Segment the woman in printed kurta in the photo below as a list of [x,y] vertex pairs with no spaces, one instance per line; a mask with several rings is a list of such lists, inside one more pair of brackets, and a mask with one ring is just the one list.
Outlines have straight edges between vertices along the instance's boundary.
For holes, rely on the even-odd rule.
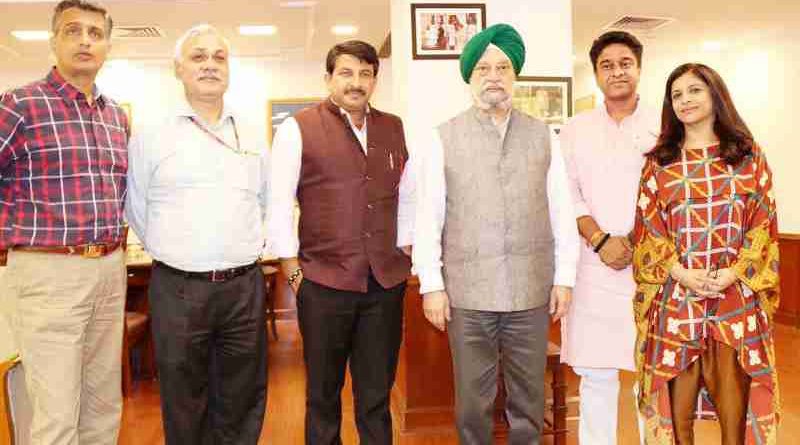
[[772,175],[762,151],[739,116],[719,75],[704,65],[688,64],[679,67],[669,76],[662,114],[662,132],[655,148],[648,154],[641,179],[635,229],[634,273],[637,284],[635,308],[638,335],[636,352],[639,388],[639,407],[645,419],[647,444],[693,443],[692,422],[693,418],[719,418],[723,444],[775,444],[778,419],[778,389],[773,342],[772,315],[778,303],[778,255],[776,211]]

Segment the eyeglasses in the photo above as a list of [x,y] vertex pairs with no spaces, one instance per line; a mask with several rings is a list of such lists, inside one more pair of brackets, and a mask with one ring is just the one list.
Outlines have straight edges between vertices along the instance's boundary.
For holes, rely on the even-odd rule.
[[473,71],[475,73],[480,77],[485,77],[489,75],[493,70],[497,72],[498,76],[504,77],[511,73],[513,67],[509,64],[504,64],[493,66],[486,64],[482,64],[475,67]]

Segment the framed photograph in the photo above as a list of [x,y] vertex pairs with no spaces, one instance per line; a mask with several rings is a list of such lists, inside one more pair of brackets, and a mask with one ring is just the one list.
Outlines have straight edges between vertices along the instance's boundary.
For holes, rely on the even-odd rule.
[[271,146],[273,137],[279,125],[287,118],[299,111],[310,106],[316,105],[325,100],[325,98],[292,98],[288,99],[274,99],[268,101],[267,110],[267,117],[269,120],[267,127],[268,135],[268,141]]
[[572,114],[572,82],[570,77],[540,77],[520,76],[514,84],[513,99],[513,106],[519,110],[537,118],[548,124],[554,124],[563,125]]
[[411,3],[412,47],[413,59],[458,59],[467,41],[476,34],[486,28],[486,15],[485,4],[453,4]]

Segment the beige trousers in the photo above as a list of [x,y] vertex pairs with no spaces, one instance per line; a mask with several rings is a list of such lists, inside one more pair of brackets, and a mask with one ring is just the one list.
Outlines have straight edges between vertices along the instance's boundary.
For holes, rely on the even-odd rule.
[[38,445],[73,445],[116,444],[122,408],[121,387],[121,354],[126,284],[126,272],[123,253],[120,249],[107,256],[95,259],[55,254],[10,251],[4,281],[12,328],[25,367],[26,385],[33,407],[30,444]]

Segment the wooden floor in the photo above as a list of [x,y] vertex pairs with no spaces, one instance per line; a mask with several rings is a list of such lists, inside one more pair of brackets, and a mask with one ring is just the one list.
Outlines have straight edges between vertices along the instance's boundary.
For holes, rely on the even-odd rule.
[[[278,325],[280,341],[271,340],[269,347],[269,392],[267,414],[259,444],[303,444],[304,389],[304,376],[301,352],[301,344],[295,320],[279,320]],[[776,329],[778,366],[783,404],[783,414],[778,443],[795,443],[791,438],[800,437],[800,336],[800,330],[779,324]],[[132,395],[125,402],[119,444],[124,445],[163,444],[157,381],[138,381]],[[632,397],[621,397],[620,408],[619,444],[638,444],[638,436]],[[434,435],[407,435],[395,430],[395,444],[412,445],[445,445],[457,443],[454,432]],[[353,418],[352,399],[348,385],[344,392],[343,403],[344,407],[342,432],[343,444],[358,444]],[[569,393],[570,399],[568,444],[577,444],[577,378],[569,371]],[[710,444],[719,443],[715,422],[697,422],[697,444]],[[633,375],[626,372],[622,378],[622,390],[625,395],[631,394]]]

